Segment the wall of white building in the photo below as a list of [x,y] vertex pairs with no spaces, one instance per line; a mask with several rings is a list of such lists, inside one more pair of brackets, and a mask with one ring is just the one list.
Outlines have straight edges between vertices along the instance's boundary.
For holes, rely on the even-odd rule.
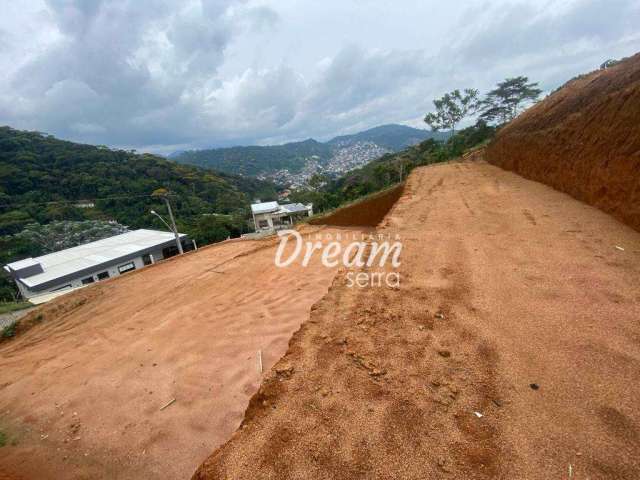
[[[261,230],[273,230],[274,226],[273,224],[272,213],[265,213],[263,214],[257,214],[253,217],[255,217],[256,227],[256,231]],[[261,225],[261,222],[265,221],[267,222],[268,226]]]
[[[116,263],[107,267],[96,268],[93,272],[80,275],[76,278],[62,282],[42,290],[31,290],[20,282],[16,282],[22,296],[26,299],[45,294],[65,290],[70,290],[87,285],[81,281],[91,276],[95,283],[99,282],[98,275],[103,272],[108,272],[110,278],[121,275],[119,268],[132,262],[136,268],[131,272],[145,267],[142,256]],[[163,259],[162,250],[159,250],[151,252],[154,263]]]

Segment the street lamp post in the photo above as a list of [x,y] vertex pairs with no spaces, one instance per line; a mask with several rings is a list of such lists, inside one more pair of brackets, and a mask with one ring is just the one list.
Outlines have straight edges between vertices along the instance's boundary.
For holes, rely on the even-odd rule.
[[166,225],[168,229],[174,233],[177,249],[178,247],[179,254],[184,254],[183,250],[175,222],[168,200],[165,196],[165,199],[169,213],[172,226],[169,225],[158,213],[153,210],[149,212],[157,217]]
[[180,255],[184,253],[183,250],[177,229],[175,221],[171,207],[168,197],[169,196],[163,196],[164,200],[166,204],[174,234],[176,239],[176,241]]

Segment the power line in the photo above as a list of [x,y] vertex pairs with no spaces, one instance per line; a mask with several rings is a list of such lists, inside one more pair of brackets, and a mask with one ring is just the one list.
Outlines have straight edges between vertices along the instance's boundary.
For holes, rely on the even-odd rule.
[[[101,200],[123,199],[132,198],[150,197],[155,198],[152,194],[142,194],[138,195],[120,195],[104,197],[94,198],[86,198],[74,200],[64,200],[44,202],[30,202],[22,203],[0,204],[0,208],[5,207],[11,207],[44,205],[61,204],[70,203],[74,204],[82,202],[93,202]],[[169,196],[173,196],[172,194],[168,194]]]

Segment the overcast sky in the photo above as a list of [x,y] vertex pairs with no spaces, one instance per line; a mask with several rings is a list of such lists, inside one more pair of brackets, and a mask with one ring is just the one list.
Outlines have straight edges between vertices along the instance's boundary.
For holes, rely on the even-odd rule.
[[386,123],[402,123],[427,128],[421,121],[433,98],[455,88],[473,87],[485,91],[507,76],[526,75],[549,91],[577,74],[593,70],[606,59],[627,56],[640,51],[640,0],[506,1],[348,0],[26,0],[18,1],[2,0],[0,20],[0,124],[51,133],[63,139],[163,153],[181,149],[237,144],[268,144],[310,138],[322,139]]

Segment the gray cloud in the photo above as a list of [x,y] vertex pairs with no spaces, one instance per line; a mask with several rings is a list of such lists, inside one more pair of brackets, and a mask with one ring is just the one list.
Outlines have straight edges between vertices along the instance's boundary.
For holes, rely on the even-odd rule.
[[[462,61],[474,62],[478,59],[487,62],[520,56],[553,55],[558,48],[565,54],[575,51],[587,51],[594,48],[599,49],[634,32],[640,22],[640,10],[638,2],[623,0],[579,0],[557,8],[535,8],[532,3],[518,3],[508,6],[492,6],[473,12],[477,26],[474,32],[473,23],[467,30],[472,32],[459,46]],[[467,21],[474,22],[473,18],[467,17]]]
[[[640,37],[635,28],[640,22],[640,8],[638,0],[581,0],[535,4],[528,2],[472,2],[469,7],[433,5],[434,17],[411,15],[412,10],[424,12],[422,1],[408,0],[388,15],[380,14],[391,7],[381,0],[364,3],[327,0],[319,11],[317,3],[276,0],[48,0],[32,0],[19,7],[12,6],[0,23],[1,67],[8,74],[0,80],[0,123],[16,127],[42,130],[73,140],[169,153],[173,149],[244,143],[267,143],[312,137],[322,138],[388,122],[404,122],[418,125],[432,98],[454,88],[474,87],[486,90],[506,76],[525,74],[550,90],[577,73],[593,69],[606,58],[628,55],[639,49]],[[359,11],[355,18],[342,17]]]

